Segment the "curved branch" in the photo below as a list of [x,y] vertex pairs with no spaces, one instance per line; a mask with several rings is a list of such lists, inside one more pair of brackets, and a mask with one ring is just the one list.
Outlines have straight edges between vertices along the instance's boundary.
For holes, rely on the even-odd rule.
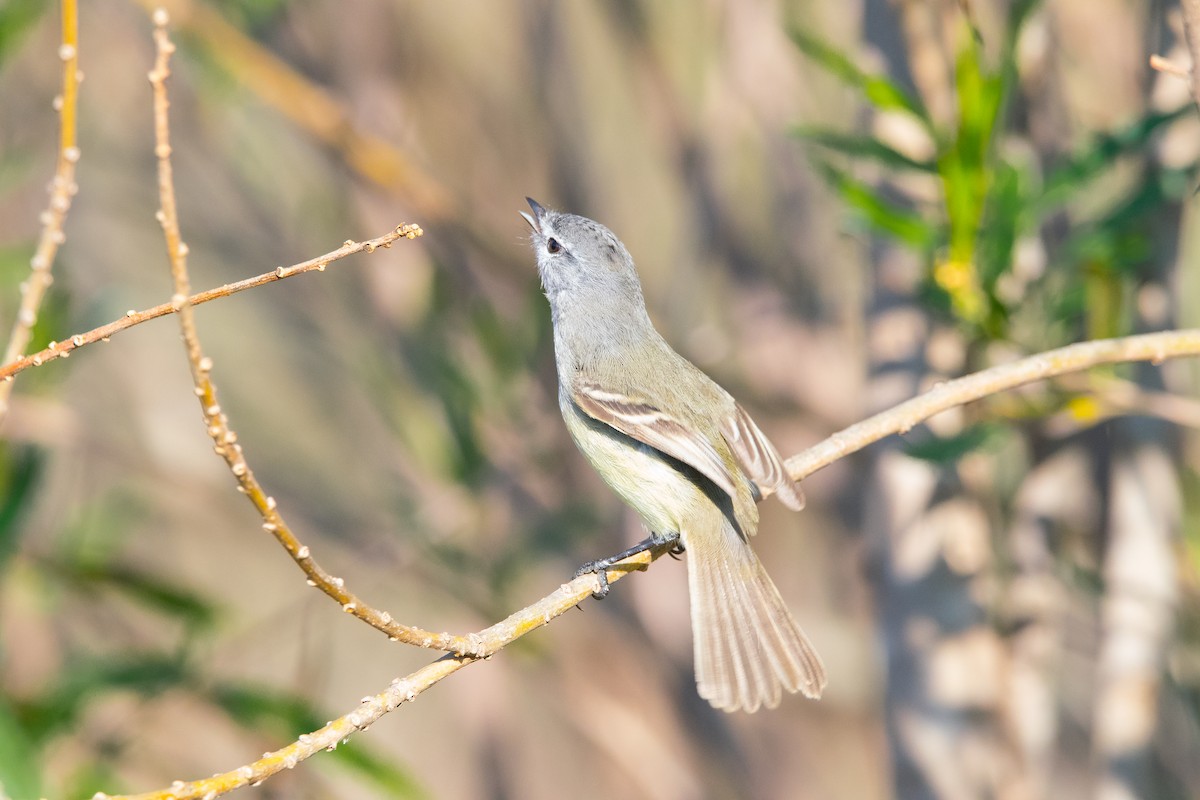
[[[196,393],[214,450],[227,464],[238,485],[262,517],[264,529],[273,535],[307,576],[309,582],[339,603],[344,610],[386,634],[392,639],[416,646],[472,654],[481,654],[475,637],[463,637],[420,629],[398,623],[386,612],[371,607],[346,588],[343,580],[330,574],[315,561],[308,546],[301,543],[278,510],[275,499],[267,494],[249,466],[237,437],[218,401],[217,389],[211,378],[214,361],[203,353],[189,299],[190,291],[186,260],[188,249],[181,236],[175,200],[169,135],[168,100],[165,83],[169,75],[169,59],[175,48],[167,33],[168,13],[160,8],[154,15],[157,58],[149,76],[153,87],[156,152],[158,163],[160,208],[158,218],[163,228],[175,289],[171,304],[177,311]],[[405,235],[412,239],[421,229],[411,227]]]

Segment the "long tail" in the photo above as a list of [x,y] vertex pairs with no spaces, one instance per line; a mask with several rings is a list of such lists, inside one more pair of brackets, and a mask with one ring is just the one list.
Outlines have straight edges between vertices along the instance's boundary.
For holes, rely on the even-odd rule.
[[818,699],[827,683],[825,669],[818,654],[794,620],[776,588],[751,548],[722,517],[719,530],[685,533],[690,591],[697,691],[715,707],[727,711],[756,711],[760,706],[775,707],[781,700],[781,689]]

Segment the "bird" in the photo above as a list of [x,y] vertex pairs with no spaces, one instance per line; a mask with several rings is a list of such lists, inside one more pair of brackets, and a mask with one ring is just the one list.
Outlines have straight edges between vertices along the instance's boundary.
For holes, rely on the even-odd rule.
[[697,692],[714,707],[726,711],[777,707],[785,691],[819,699],[827,683],[826,670],[815,648],[801,630],[750,544],[759,524],[757,502],[773,493],[786,507],[799,511],[805,504],[802,488],[791,478],[780,455],[746,411],[725,389],[669,346],[650,321],[635,263],[623,243],[606,226],[583,216],[556,211],[526,197],[532,213],[520,212],[529,224],[539,275],[551,311],[560,410],[574,443],[608,485],[641,516],[651,536],[634,549],[584,566],[599,575],[601,591],[606,593],[605,567],[634,552],[670,542],[682,547],[687,564]]

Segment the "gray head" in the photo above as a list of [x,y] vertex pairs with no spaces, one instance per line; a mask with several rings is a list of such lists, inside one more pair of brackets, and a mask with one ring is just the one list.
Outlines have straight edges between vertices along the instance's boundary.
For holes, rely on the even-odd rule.
[[641,287],[632,258],[624,246],[608,228],[588,218],[544,208],[534,200],[526,198],[534,214],[521,213],[532,228],[531,242],[535,251],[542,284],[550,303],[556,327],[569,318],[572,327],[581,326],[594,329],[597,325],[610,329],[648,324]]

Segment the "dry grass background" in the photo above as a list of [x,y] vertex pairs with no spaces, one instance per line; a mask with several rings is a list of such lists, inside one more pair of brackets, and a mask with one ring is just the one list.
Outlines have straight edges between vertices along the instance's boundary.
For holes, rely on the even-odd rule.
[[[912,393],[871,378],[871,348],[901,346],[873,327],[867,310],[911,268],[866,234],[848,231],[845,209],[813,168],[793,125],[864,125],[857,99],[800,53],[786,33],[790,23],[840,44],[871,68],[921,83],[921,52],[906,60],[900,4],[791,2],[350,3],[168,3],[179,32],[171,90],[176,181],[194,288],[234,281],[417,221],[425,237],[195,310],[223,401],[256,472],[317,556],[367,600],[405,622],[455,633],[479,629],[566,581],[578,564],[641,539],[640,527],[576,454],[557,414],[548,316],[518,212],[526,197],[601,220],[619,234],[639,263],[652,315],[667,339],[740,397],[785,455]],[[182,667],[183,678],[98,689],[36,754],[45,792],[144,790],[234,767],[289,740],[278,727],[243,723],[211,700],[220,685],[295,694],[325,720],[431,658],[388,642],[309,588],[239,494],[204,434],[174,322],[160,319],[22,376],[2,433],[11,451],[35,447],[45,460],[0,588],[0,687],[11,705],[86,684],[89,664],[161,659]],[[683,566],[666,560],[390,715],[353,743],[411,777],[411,786],[386,789],[346,762],[319,757],[239,797],[923,797],[895,779],[888,744],[904,723],[887,717],[886,608],[877,608],[880,546],[867,519],[876,491],[865,456],[845,460],[805,482],[810,508],[796,516],[768,502],[756,548],[829,666],[830,690],[819,704],[790,697],[777,711],[731,716],[712,711],[694,693]],[[154,57],[147,11],[136,3],[98,0],[81,9],[80,183],[43,326],[58,339],[171,297],[158,224],[149,90],[144,76]],[[1009,145],[1058,154],[1127,121],[1178,89],[1147,72],[1146,56],[1175,42],[1165,4],[1046,1],[1028,29],[1027,136]],[[0,50],[0,313],[9,314],[33,239],[54,154],[57,21],[46,9]],[[1199,790],[1194,559],[1177,540],[1180,620],[1157,709],[1144,796],[1183,797]],[[1046,796],[1080,796],[1097,784],[1088,720],[1071,714],[1089,706],[1101,597],[1071,590],[1078,601],[1052,685],[1065,699]],[[1174,321],[1196,323],[1191,197],[1187,198],[1167,257]],[[119,585],[123,573],[156,579],[215,609],[214,621],[198,623]],[[1195,488],[1195,435],[1171,432],[1172,479]],[[246,53],[267,53],[335,105],[325,106]],[[1135,166],[1112,173],[1094,194],[1097,205],[1131,179]],[[1001,24],[1003,4],[977,3],[983,33]],[[946,754],[993,771],[987,750]],[[1178,365],[1176,386],[1194,385],[1194,365]],[[930,797],[976,796],[942,785]],[[1187,150],[1194,125],[1168,144]],[[245,52],[230,38],[238,29],[253,43]],[[957,4],[927,4],[948,19]]]

